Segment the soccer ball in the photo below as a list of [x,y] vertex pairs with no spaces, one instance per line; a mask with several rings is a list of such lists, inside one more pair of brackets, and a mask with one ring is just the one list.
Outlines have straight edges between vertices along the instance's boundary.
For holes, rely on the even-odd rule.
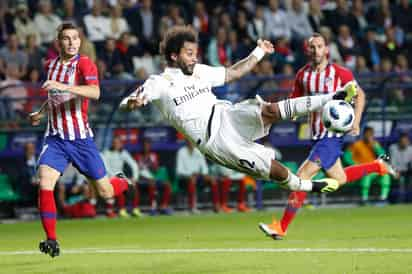
[[350,104],[343,100],[331,100],[324,105],[322,113],[322,121],[325,127],[329,130],[334,132],[343,133],[348,132],[352,127],[354,120],[355,116],[353,107]]

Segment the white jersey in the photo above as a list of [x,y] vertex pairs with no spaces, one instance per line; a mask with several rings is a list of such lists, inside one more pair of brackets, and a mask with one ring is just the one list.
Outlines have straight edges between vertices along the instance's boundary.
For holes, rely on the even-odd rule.
[[[217,99],[212,92],[212,87],[225,84],[225,67],[213,67],[197,64],[194,69],[193,75],[184,75],[180,69],[172,68],[166,68],[163,74],[152,76],[130,96],[138,96],[143,99],[144,104],[152,102],[156,105],[169,123],[182,133],[193,143],[197,144],[199,150],[211,160],[232,169],[260,178],[269,179],[271,162],[275,157],[274,151],[254,141],[268,134],[270,126],[264,125],[261,115],[261,100],[251,99],[233,105],[229,102]],[[121,102],[121,108],[126,106],[129,96]]]
[[[213,106],[219,101],[212,92],[212,87],[223,85],[225,82],[225,67],[213,67],[201,64],[195,64],[193,75],[185,75],[179,68],[166,68],[162,74],[150,76],[140,88],[134,93],[145,99],[144,104],[151,102],[155,104],[166,119],[172,125],[195,143],[205,139],[207,135],[207,125]],[[127,98],[121,103],[124,104],[127,102]]]

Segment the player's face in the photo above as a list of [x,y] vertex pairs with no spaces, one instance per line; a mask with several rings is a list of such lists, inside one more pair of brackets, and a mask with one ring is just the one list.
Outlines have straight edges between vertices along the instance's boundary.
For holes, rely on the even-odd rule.
[[176,60],[177,66],[181,69],[183,73],[187,75],[191,75],[193,74],[194,66],[195,66],[197,62],[198,46],[196,43],[189,42],[185,42],[178,55]]
[[81,42],[81,40],[79,36],[79,32],[75,29],[67,29],[62,32],[62,34],[59,43],[63,56],[67,57],[71,57],[77,54],[78,54]]
[[308,48],[311,61],[314,65],[318,65],[322,63],[327,61],[328,49],[323,38],[321,37],[311,37],[309,41],[309,48]]
[[115,138],[114,140],[113,138],[112,145],[113,150],[118,151],[122,150],[123,146],[122,142],[119,138]]

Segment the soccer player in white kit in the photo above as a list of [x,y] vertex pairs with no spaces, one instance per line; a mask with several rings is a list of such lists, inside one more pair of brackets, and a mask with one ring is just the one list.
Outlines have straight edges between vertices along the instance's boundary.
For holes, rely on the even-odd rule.
[[293,191],[297,190],[311,192],[332,192],[338,188],[338,182],[332,179],[312,180],[302,180],[292,173],[275,159],[275,151],[255,142],[269,133],[270,126],[277,121],[289,119],[320,109],[328,100],[339,99],[351,100],[353,96],[344,90],[333,95],[308,96],[272,103],[265,102],[259,97],[235,104],[222,100],[218,100],[212,92],[212,87],[219,86],[240,78],[251,71],[256,64],[266,55],[274,52],[274,46],[268,41],[257,40],[257,46],[249,56],[228,68],[222,67],[213,67],[197,63],[198,46],[196,33],[190,26],[176,26],[168,30],[161,44],[161,50],[167,60],[167,66],[161,75],[152,75],[130,95],[122,100],[119,109],[131,111],[151,102],[155,104],[168,122],[184,135],[190,142],[194,143],[207,158],[224,166],[258,178],[278,181],[283,187]]

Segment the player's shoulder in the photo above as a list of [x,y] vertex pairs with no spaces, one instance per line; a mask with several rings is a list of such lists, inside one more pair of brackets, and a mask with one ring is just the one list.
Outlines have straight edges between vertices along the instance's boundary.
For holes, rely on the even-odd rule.
[[79,65],[95,65],[92,59],[86,55],[84,55],[80,54],[77,58],[78,58],[78,61]]
[[207,70],[205,69],[211,68],[211,66],[204,64],[197,63],[194,67],[194,71]]
[[147,85],[149,84],[151,85],[162,86],[172,81],[172,78],[166,74],[164,73],[160,74],[153,74],[148,77],[145,81],[144,83]]
[[211,70],[217,69],[219,68],[223,68],[220,66],[211,66],[204,64],[200,64],[198,63],[194,66],[193,75],[206,75],[211,72]]
[[307,64],[303,66],[299,69],[298,70],[296,74],[297,77],[299,77],[303,76],[304,72],[308,70],[309,70],[311,65],[309,64]]
[[45,67],[43,68],[47,68],[46,69],[50,67],[50,65],[56,62],[59,58],[58,55],[57,57],[51,58],[46,59],[43,66]]
[[339,64],[334,63],[330,65],[335,69],[335,71],[338,73],[344,73],[348,74],[346,73],[352,74],[352,71],[348,68]]

